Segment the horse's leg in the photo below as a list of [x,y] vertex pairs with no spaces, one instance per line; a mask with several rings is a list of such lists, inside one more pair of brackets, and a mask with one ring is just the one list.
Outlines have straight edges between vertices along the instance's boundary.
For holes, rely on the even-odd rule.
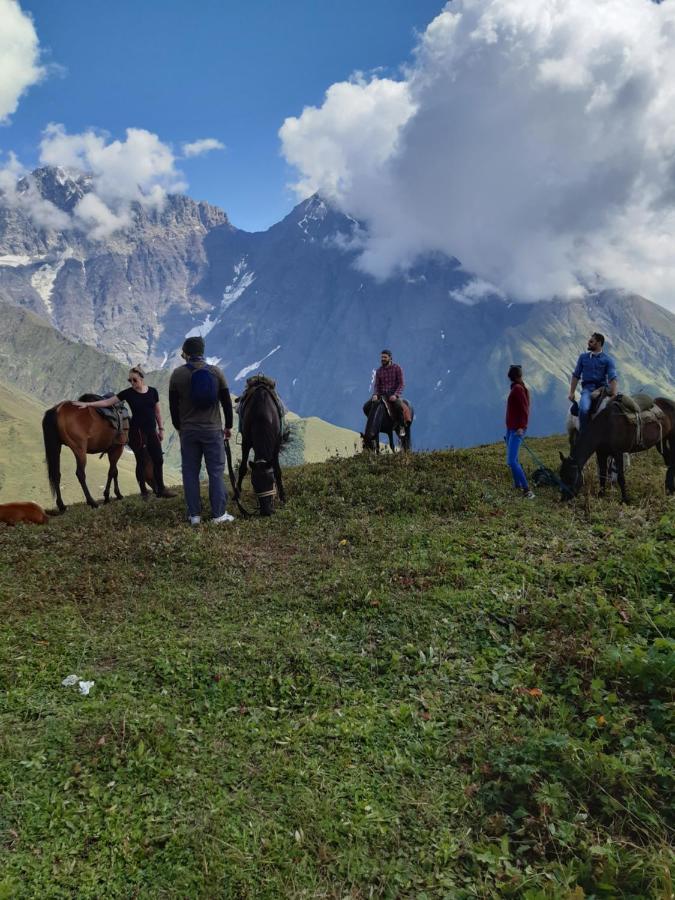
[[237,481],[237,495],[240,496],[243,482],[247,470],[248,458],[250,451],[250,445],[244,438],[242,441],[242,455],[239,470]]
[[614,455],[615,464],[617,469],[617,479],[621,492],[621,501],[627,505],[629,502],[629,498],[627,494],[625,477],[624,472],[624,461],[623,452],[620,452]]
[[280,502],[285,503],[285,494],[282,481],[282,476],[278,452],[273,461],[273,469]]
[[76,470],[76,475],[81,486],[88,505],[93,508],[98,508],[98,504],[91,495],[88,488],[85,475],[86,463],[86,450],[79,446],[77,449],[73,448],[77,461]]
[[667,493],[671,495],[675,493],[675,437],[671,437],[662,443],[664,461],[667,467],[665,481],[665,488]]
[[393,454],[394,452],[395,454],[395,446],[393,436],[393,430],[391,430],[387,432],[390,448]]
[[118,481],[118,468],[117,464],[123,451],[123,445],[115,445],[108,451],[109,467],[108,476],[104,492],[104,502],[108,504],[110,490],[111,480],[114,484],[114,492],[117,499],[124,499],[120,491]]
[[600,487],[599,496],[604,498],[606,491],[606,487],[608,463],[608,453],[597,451],[596,455]]

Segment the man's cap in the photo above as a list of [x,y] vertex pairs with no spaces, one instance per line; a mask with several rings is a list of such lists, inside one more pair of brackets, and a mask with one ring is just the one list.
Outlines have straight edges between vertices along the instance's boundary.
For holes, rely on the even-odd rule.
[[205,342],[203,337],[199,336],[192,336],[194,337],[189,337],[183,342],[182,350],[188,357],[199,356],[203,356],[205,349]]

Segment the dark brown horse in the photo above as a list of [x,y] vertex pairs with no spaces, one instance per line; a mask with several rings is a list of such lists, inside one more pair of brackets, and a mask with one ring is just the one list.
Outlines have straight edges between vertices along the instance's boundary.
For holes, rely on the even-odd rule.
[[583,484],[583,468],[592,455],[596,454],[600,479],[600,496],[604,495],[606,484],[608,458],[613,457],[623,503],[628,501],[624,471],[624,453],[640,452],[656,446],[663,457],[667,467],[665,486],[667,493],[675,494],[675,402],[664,398],[656,398],[653,403],[663,414],[655,421],[652,416],[638,429],[631,418],[627,417],[619,402],[612,402],[595,417],[577,437],[569,457],[561,455],[560,477],[569,492],[562,497],[577,495]]
[[[368,412],[365,430],[361,435],[363,450],[374,450],[378,455],[380,451],[379,434],[386,434],[388,438],[391,452],[395,453],[394,434],[397,425],[392,418],[387,403],[381,398],[377,401],[373,401],[367,406]],[[414,416],[413,406],[405,399],[403,403],[409,408],[409,421],[405,422],[405,435],[398,436],[402,451],[408,451],[412,449],[411,432],[411,427]]]
[[76,474],[89,506],[95,509],[99,505],[90,494],[85,477],[86,458],[88,453],[108,454],[109,468],[104,494],[104,502],[109,502],[111,483],[114,483],[114,494],[119,499],[123,499],[119,488],[117,465],[126,442],[126,433],[119,436],[115,429],[93,408],[79,408],[69,401],[65,401],[47,410],[42,421],[43,434],[50,487],[60,511],[65,511],[66,507],[62,499],[60,488],[61,473],[60,468],[61,447],[66,444],[76,457]]
[[[242,454],[237,483],[235,489],[235,498],[239,497],[248,465],[251,470],[251,482],[257,497],[261,516],[270,516],[274,509],[274,497],[277,493],[280,501],[284,503],[285,497],[279,460],[282,442],[281,421],[279,410],[270,390],[263,383],[253,388],[247,398],[241,415]],[[249,464],[248,459],[252,448],[254,452],[254,459]]]

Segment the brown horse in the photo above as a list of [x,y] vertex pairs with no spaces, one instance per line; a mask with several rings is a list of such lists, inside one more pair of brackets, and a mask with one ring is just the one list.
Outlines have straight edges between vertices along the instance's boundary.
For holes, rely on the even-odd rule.
[[614,459],[622,501],[628,503],[624,471],[624,453],[640,452],[656,446],[663,457],[667,467],[665,486],[667,493],[675,494],[675,402],[664,398],[656,398],[653,403],[663,413],[656,421],[652,417],[639,428],[626,416],[619,402],[610,402],[579,434],[568,458],[560,454],[561,460],[560,477],[568,492],[568,496],[576,496],[583,484],[583,468],[590,457],[596,453],[600,477],[600,495],[604,496],[607,473],[607,462],[610,456]]
[[85,478],[86,457],[88,453],[108,454],[109,468],[104,494],[104,502],[108,504],[110,497],[110,486],[113,481],[116,499],[123,499],[118,484],[118,472],[117,465],[126,442],[126,432],[120,438],[116,430],[93,408],[79,408],[69,401],[65,401],[46,411],[42,421],[43,434],[50,487],[55,498],[58,508],[62,513],[66,508],[61,496],[60,485],[60,458],[62,445],[69,446],[76,458],[76,474],[84,493],[88,505],[94,509],[99,506],[90,493]]

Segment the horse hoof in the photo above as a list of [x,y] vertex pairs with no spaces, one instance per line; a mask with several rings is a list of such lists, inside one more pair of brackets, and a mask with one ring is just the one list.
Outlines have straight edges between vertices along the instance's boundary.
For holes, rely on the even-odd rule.
[[110,497],[104,495],[104,501],[103,499],[104,504],[108,504],[110,501]]
[[93,509],[97,509],[99,507],[99,503],[95,502],[96,501],[92,501],[87,504]]

